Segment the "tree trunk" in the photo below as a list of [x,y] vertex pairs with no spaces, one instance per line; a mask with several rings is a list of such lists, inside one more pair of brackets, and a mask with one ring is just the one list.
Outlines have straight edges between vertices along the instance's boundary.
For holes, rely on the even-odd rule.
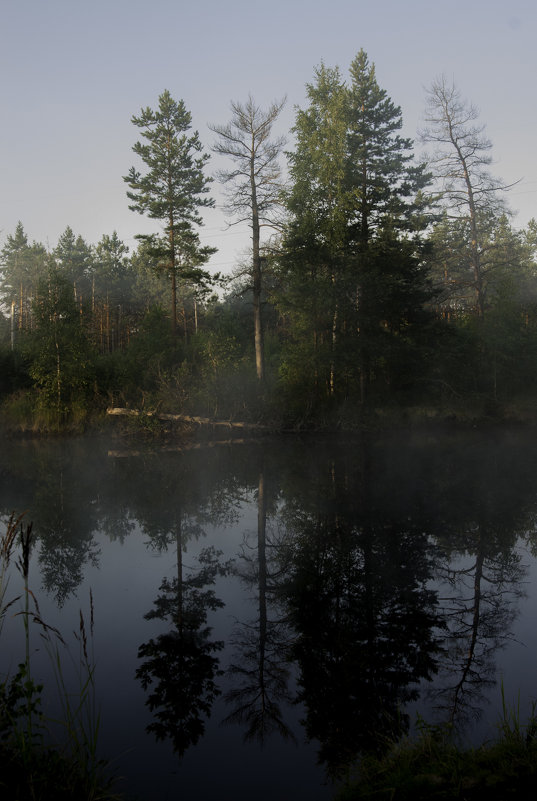
[[262,270],[260,250],[260,227],[255,178],[255,143],[253,139],[252,144],[252,153],[250,165],[250,174],[252,206],[252,234],[253,256],[253,299],[255,354],[257,378],[262,385],[265,379],[264,354],[264,341],[262,319],[261,294],[262,280]]

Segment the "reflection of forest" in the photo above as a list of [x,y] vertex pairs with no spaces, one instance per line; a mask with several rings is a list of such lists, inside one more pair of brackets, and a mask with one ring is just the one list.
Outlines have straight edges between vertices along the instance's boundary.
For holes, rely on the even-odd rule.
[[[520,537],[535,542],[537,451],[526,436],[495,439],[474,433],[460,436],[367,438],[344,444],[274,442],[177,453],[148,453],[135,458],[109,459],[99,442],[16,443],[10,447],[0,488],[0,510],[5,517],[14,509],[28,509],[39,544],[39,560],[46,589],[62,604],[77,590],[87,562],[100,558],[94,540],[98,531],[121,541],[141,529],[149,549],[176,551],[173,574],[163,579],[147,618],[162,623],[162,630],[140,646],[137,673],[154,717],[149,729],[158,737],[170,738],[179,756],[202,736],[216,696],[222,694],[227,706],[226,722],[241,725],[245,738],[263,741],[271,734],[297,739],[288,714],[291,704],[301,702],[306,736],[319,742],[319,758],[333,774],[364,749],[379,749],[387,735],[398,735],[409,726],[404,707],[429,684],[440,720],[458,723],[482,709],[484,691],[495,678],[495,653],[509,635],[523,574],[516,545]],[[257,528],[247,533],[232,566],[210,542],[199,550],[209,528],[240,525],[241,503],[256,504]],[[212,634],[221,604],[215,581],[237,582],[248,599],[227,643]],[[189,558],[189,546],[196,543],[197,558]]]
[[406,702],[416,697],[418,681],[433,674],[438,644],[435,631],[438,627],[433,594],[427,587],[431,567],[427,534],[409,509],[377,496],[372,473],[372,455],[367,444],[359,451],[342,453],[317,462],[308,484],[282,512],[289,535],[282,556],[282,564],[286,564],[286,598],[295,634],[294,655],[300,667],[300,697],[306,708],[307,735],[320,741],[320,758],[332,772],[356,756],[361,750],[377,747],[387,734],[398,735],[407,724],[403,710]]

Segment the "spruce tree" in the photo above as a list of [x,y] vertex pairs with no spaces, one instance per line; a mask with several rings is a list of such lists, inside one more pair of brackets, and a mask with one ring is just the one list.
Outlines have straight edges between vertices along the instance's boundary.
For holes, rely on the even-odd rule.
[[309,105],[306,109],[298,109],[294,129],[296,148],[289,156],[291,187],[287,197],[287,207],[290,217],[284,238],[282,259],[284,290],[280,295],[280,306],[291,322],[292,340],[283,365],[283,372],[288,388],[308,406],[334,393],[336,365],[338,324],[338,297],[345,261],[347,234],[347,198],[345,182],[346,164],[346,95],[339,71],[322,65],[315,70],[314,82],[306,86]]
[[30,244],[22,223],[19,221],[13,235],[8,235],[4,246],[0,252],[0,297],[7,306],[11,306],[11,313],[17,321],[17,328],[26,329],[30,327],[31,321],[31,302],[36,290],[39,279],[46,274],[49,257],[44,247],[39,243],[34,242]]
[[374,67],[362,50],[351,65],[349,86],[344,83],[338,70],[321,65],[308,89],[309,108],[297,112],[295,129],[296,149],[290,156],[291,187],[287,205],[290,218],[284,241],[283,271],[288,297],[281,302],[303,335],[306,321],[314,349],[325,358],[314,358],[315,391],[337,401],[357,394],[363,402],[372,382],[392,389],[395,363],[401,363],[402,350],[409,351],[413,331],[424,321],[423,306],[428,293],[421,261],[421,242],[418,233],[428,219],[422,191],[428,181],[423,165],[414,165],[411,140],[400,136],[402,113],[377,84]]
[[72,286],[75,299],[80,303],[89,301],[91,290],[91,280],[90,276],[92,268],[93,254],[92,246],[87,244],[81,235],[75,235],[71,227],[67,226],[60,238],[53,254],[57,267],[62,275]]
[[428,179],[424,172],[424,165],[414,165],[413,141],[398,134],[403,124],[401,108],[392,102],[385,90],[379,87],[376,77],[375,66],[370,64],[366,53],[361,49],[350,66],[351,83],[348,89],[347,174],[348,189],[353,201],[350,208],[354,238],[365,244],[389,219],[391,226],[403,231],[411,224],[412,216],[416,211],[415,200]]

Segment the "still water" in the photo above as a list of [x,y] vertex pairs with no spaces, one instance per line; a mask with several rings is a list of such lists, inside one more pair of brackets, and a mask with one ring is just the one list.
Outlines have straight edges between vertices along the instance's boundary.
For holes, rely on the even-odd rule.
[[[29,581],[43,620],[61,631],[78,663],[80,609],[89,635],[91,590],[94,617],[93,656],[101,720],[100,749],[119,778],[115,789],[141,801],[176,799],[331,799],[335,788],[332,782],[364,750],[413,728],[418,715],[431,722],[450,722],[466,743],[493,737],[501,708],[501,688],[525,718],[537,693],[537,435],[519,430],[411,433],[341,440],[281,438],[254,442],[206,443],[187,450],[98,439],[6,442],[0,466],[0,513],[4,524],[13,510],[33,522],[34,542]],[[36,624],[31,641],[33,675],[45,682],[48,714],[58,716],[51,663]],[[0,645],[0,672],[13,671],[24,649],[21,617],[7,619]],[[76,671],[65,656],[66,678],[76,686]],[[14,570],[9,590],[16,594],[19,580]]]

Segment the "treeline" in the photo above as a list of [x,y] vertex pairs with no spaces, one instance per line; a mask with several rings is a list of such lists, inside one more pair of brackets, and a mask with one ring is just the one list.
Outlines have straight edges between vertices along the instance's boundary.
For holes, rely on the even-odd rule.
[[[184,104],[164,91],[155,110],[147,108],[131,119],[141,135],[133,150],[139,162],[125,177],[131,209],[157,221],[159,232],[142,238],[132,254],[114,231],[92,246],[68,227],[52,251],[29,239],[21,222],[1,250],[1,391],[4,417],[13,424],[53,429],[84,422],[111,404],[296,425],[356,425],[367,415],[408,410],[469,416],[531,414],[537,382],[537,224],[532,220],[524,230],[514,229],[505,199],[508,187],[489,173],[491,146],[475,111],[454,86],[439,78],[427,91],[426,127],[419,135],[430,151],[422,164],[416,160],[414,143],[401,135],[402,113],[376,81],[375,67],[360,50],[344,79],[339,69],[320,65],[307,89],[307,106],[296,110],[292,151],[284,153],[285,139],[271,137],[284,101],[261,110],[250,96],[245,104],[232,103],[230,123],[210,126],[216,137],[213,148],[230,166],[218,174],[227,191],[229,221],[248,220],[253,234],[250,262],[230,277],[211,276],[204,266],[215,249],[201,246],[201,209],[212,205],[207,159]],[[284,156],[288,166],[286,183],[281,178]],[[263,225],[272,233],[262,240]]]

